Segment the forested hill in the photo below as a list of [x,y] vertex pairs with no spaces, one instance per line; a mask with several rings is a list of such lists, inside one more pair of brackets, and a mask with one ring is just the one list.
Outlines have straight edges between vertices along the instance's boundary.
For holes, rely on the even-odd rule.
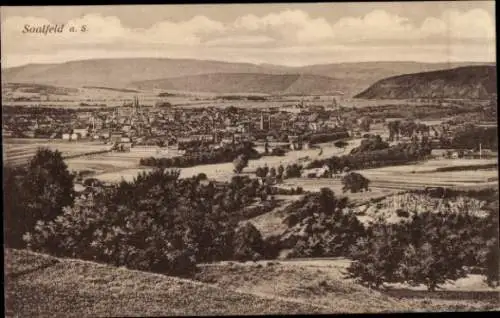
[[366,90],[355,96],[355,98],[372,99],[401,99],[424,98],[448,98],[471,99],[488,99],[495,95],[497,82],[496,75],[496,66],[490,65],[481,65],[479,66],[469,66],[461,67],[445,70],[409,74],[391,77],[378,81]]

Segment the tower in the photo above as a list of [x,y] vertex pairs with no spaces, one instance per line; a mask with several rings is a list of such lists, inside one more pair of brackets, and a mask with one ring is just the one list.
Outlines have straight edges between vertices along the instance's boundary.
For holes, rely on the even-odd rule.
[[137,96],[134,96],[133,107],[135,113],[138,113],[139,109],[139,105],[138,98]]
[[338,105],[337,101],[335,97],[333,97],[332,102],[332,108],[336,110],[337,110],[338,106]]

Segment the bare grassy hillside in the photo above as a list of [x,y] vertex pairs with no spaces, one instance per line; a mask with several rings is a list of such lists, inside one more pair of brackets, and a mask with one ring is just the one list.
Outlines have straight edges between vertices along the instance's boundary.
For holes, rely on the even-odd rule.
[[6,250],[6,312],[8,317],[53,317],[57,316],[88,317],[103,317],[193,315],[280,314],[323,313],[328,312],[327,308],[297,302],[281,300],[271,297],[259,296],[228,290],[189,280],[136,271],[77,260],[66,260],[19,250]]

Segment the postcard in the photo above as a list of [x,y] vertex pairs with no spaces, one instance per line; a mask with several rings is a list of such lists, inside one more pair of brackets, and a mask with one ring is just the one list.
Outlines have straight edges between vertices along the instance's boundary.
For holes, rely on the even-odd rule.
[[15,317],[129,317],[136,316],[313,314],[500,310],[498,217],[499,209],[495,1],[357,2],[320,3],[57,6],[5,6],[0,8],[5,287],[6,316]]

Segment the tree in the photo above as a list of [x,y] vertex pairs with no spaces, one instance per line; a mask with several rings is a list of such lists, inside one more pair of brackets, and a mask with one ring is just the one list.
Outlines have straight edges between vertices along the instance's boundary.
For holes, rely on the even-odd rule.
[[[9,228],[12,232],[7,236],[13,245],[23,245],[21,238],[23,234],[33,229],[37,221],[50,221],[62,214],[64,207],[73,205],[74,187],[73,181],[76,176],[69,172],[60,152],[47,149],[41,148],[35,154],[24,171],[19,171],[14,175],[10,177],[8,181],[12,187],[9,191],[13,190],[16,192],[9,194],[9,200],[15,201],[14,205],[8,205],[5,212],[9,221],[17,226]],[[15,210],[8,210],[8,208],[15,208]]]
[[324,257],[349,256],[349,249],[356,241],[359,237],[364,235],[364,228],[357,218],[354,214],[344,210],[347,206],[347,198],[337,198],[329,188],[322,188],[319,193],[312,193],[308,194],[302,199],[294,203],[285,209],[286,216],[284,223],[288,225],[288,229],[282,236],[286,238],[284,241],[284,248],[291,248],[293,257]]
[[261,167],[257,167],[256,170],[255,174],[256,174],[257,177],[261,178],[265,177],[263,175],[263,169]]
[[397,120],[396,121],[392,121],[388,123],[389,135],[389,140],[392,141],[393,141],[395,137],[397,141],[399,138],[400,131],[400,127],[401,121]]
[[350,249],[350,256],[353,260],[347,271],[346,276],[354,279],[361,283],[374,288],[378,288],[385,283],[392,282],[398,282],[400,279],[398,268],[402,256],[400,247],[404,246],[404,242],[398,239],[396,225],[386,224],[383,220],[379,220],[368,229],[365,237],[360,237]]
[[362,140],[361,144],[358,147],[351,150],[351,154],[363,153],[364,152],[369,152],[377,150],[381,150],[389,148],[389,144],[388,143],[383,141],[381,137],[378,135],[371,137]]
[[277,174],[278,178],[282,178],[285,170],[283,166],[284,165],[280,165],[278,168]]
[[358,173],[354,172],[350,172],[342,178],[342,182],[343,186],[342,190],[343,192],[350,191],[351,193],[355,193],[359,192],[363,190],[368,190],[368,186],[370,182],[369,180],[362,175]]
[[360,126],[361,130],[362,130],[366,132],[370,131],[370,128],[372,121],[373,120],[369,117],[363,117],[360,121]]
[[237,173],[241,173],[244,168],[248,166],[248,159],[245,155],[241,154],[233,161],[234,168],[234,172]]
[[269,172],[269,168],[266,164],[263,168],[263,172],[262,173],[265,178],[268,174]]
[[234,259],[242,261],[251,260],[257,260],[261,258],[265,253],[265,246],[261,234],[254,225],[249,222],[247,222],[236,230],[233,243],[234,255]]
[[341,141],[336,141],[334,144],[335,147],[340,148],[345,148],[348,144],[347,142],[340,140]]
[[419,246],[408,245],[404,251],[403,257],[400,266],[406,281],[413,285],[418,285],[422,283],[427,286],[429,291],[435,291],[439,284],[443,284],[449,279],[455,280],[466,275],[465,274],[460,263],[460,265],[456,262],[451,264],[437,251],[438,247],[427,242]]
[[489,212],[488,216],[484,221],[483,230],[481,232],[483,236],[483,241],[487,243],[482,245],[478,251],[479,257],[479,261],[486,270],[486,283],[491,287],[495,287],[499,285],[500,277],[499,279],[500,271],[500,255],[498,218],[499,216],[499,212],[498,199],[496,202],[492,202],[491,207],[488,208]]
[[275,178],[277,173],[276,174],[276,169],[273,167],[271,167],[269,171],[269,174],[271,178]]
[[[463,267],[467,264],[468,256],[468,247],[473,238],[470,234],[467,224],[467,216],[458,215],[454,215],[450,213],[434,212],[425,212],[420,214],[415,213],[407,227],[401,229],[402,235],[407,235],[407,239],[408,245],[405,247],[401,261],[399,270],[403,279],[412,285],[417,285],[422,284],[426,285],[429,291],[434,291],[439,285],[444,283],[448,280],[455,280],[459,278],[464,277],[466,273]],[[470,217],[469,221],[473,221],[474,219]]]

